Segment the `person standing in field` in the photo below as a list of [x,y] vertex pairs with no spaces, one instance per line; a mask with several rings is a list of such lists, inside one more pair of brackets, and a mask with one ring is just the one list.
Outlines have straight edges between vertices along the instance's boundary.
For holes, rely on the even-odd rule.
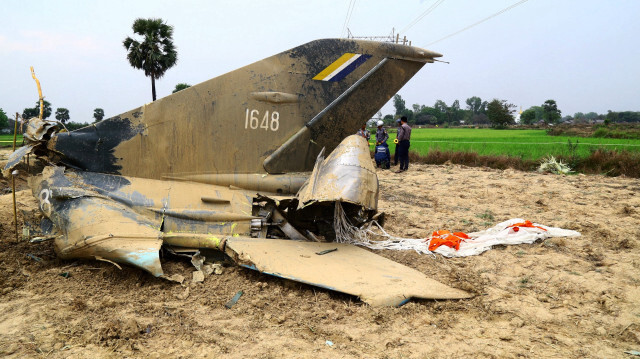
[[400,168],[397,174],[408,170],[409,162],[409,151],[410,143],[411,129],[408,125],[406,116],[401,116],[401,124],[398,129],[397,138],[398,142],[397,147],[398,159],[400,164]]
[[390,167],[390,153],[387,142],[389,136],[387,132],[383,127],[384,124],[382,120],[377,121],[376,144],[374,157],[376,164],[378,168],[389,169]]
[[[397,136],[398,136],[398,132],[396,134],[396,138],[394,141],[395,145],[394,158],[393,166],[396,166],[398,163],[398,144],[399,142]],[[398,130],[399,132],[399,130],[401,126],[401,120],[397,118],[396,123]]]
[[362,125],[361,129],[358,130],[356,134],[363,137],[367,140],[367,143],[370,139],[370,133],[367,129],[366,131],[366,123]]
[[383,127],[384,123],[382,120],[378,120],[380,121],[377,121],[376,140],[376,145],[385,144],[389,138],[389,136],[387,132]]

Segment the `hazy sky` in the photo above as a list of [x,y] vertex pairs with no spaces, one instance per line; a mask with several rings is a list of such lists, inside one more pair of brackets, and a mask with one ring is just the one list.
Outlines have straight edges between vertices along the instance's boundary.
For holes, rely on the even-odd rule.
[[[179,63],[157,82],[158,97],[169,95],[177,82],[195,84],[315,39],[342,37],[350,0],[173,1],[165,0],[54,1],[0,0],[3,18],[0,27],[0,107],[11,117],[25,108],[34,106],[37,99],[36,86],[30,75],[29,66],[34,66],[46,98],[55,107],[68,107],[72,122],[92,121],[93,108],[102,107],[108,117],[116,115],[151,101],[150,79],[129,65],[122,42],[125,37],[133,35],[131,25],[136,18],[160,17],[174,27],[174,41],[178,51]],[[438,98],[450,104],[457,98],[463,107],[467,97],[478,96],[484,100],[505,99],[524,109],[554,98],[564,116],[577,112],[640,111],[640,0],[530,0],[458,35],[426,47],[441,53],[450,64],[428,64],[399,92],[409,108],[414,103],[432,106]],[[415,46],[423,47],[514,4],[517,0],[490,0],[476,1],[446,0],[404,33]],[[437,1],[430,0],[375,1],[357,0],[348,26],[354,35],[384,35],[404,29]],[[390,103],[382,109],[383,115],[394,111]]]

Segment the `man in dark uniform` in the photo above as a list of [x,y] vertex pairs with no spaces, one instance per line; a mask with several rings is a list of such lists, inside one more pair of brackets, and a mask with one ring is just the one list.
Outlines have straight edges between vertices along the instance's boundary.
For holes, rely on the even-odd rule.
[[398,160],[400,164],[400,168],[398,173],[408,170],[409,160],[409,151],[410,143],[411,129],[408,125],[406,116],[401,116],[401,124],[398,129],[397,138],[398,142],[397,146]]
[[389,169],[390,167],[390,153],[389,148],[387,142],[389,136],[387,132],[383,127],[384,123],[381,119],[377,123],[376,140],[376,144],[374,158],[376,162],[378,168]]
[[[397,137],[398,133],[396,134],[396,138],[394,141],[395,145],[394,158],[393,166],[396,166],[398,163],[398,141]],[[398,130],[400,129],[401,125],[401,120],[397,118],[396,123]]]

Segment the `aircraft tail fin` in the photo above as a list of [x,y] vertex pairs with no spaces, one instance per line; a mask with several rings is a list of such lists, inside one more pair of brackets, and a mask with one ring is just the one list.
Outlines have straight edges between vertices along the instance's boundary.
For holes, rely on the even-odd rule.
[[57,162],[77,169],[155,179],[198,173],[282,173],[311,171],[322,147],[329,153],[346,137],[352,134],[367,121],[408,81],[427,63],[433,62],[440,54],[423,49],[399,44],[343,39],[325,39],[310,42],[201,83],[99,123],[65,134],[53,135],[47,149],[51,151]]

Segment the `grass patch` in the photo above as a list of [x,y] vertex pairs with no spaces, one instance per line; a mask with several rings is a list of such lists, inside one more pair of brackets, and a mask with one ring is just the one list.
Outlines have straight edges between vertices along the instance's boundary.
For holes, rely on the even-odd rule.
[[[0,147],[12,147],[13,145],[13,135],[11,134],[0,134]],[[23,137],[20,133],[19,135],[18,133],[16,141],[17,146],[21,146],[23,142]]]
[[530,286],[531,285],[531,281],[529,277],[527,276],[525,276],[518,281],[520,289],[521,288],[526,288]]
[[[411,140],[411,150],[421,156],[427,156],[432,152],[444,152],[461,153],[456,156],[466,156],[462,154],[475,154],[479,156],[498,157],[502,156],[518,158],[522,160],[537,161],[548,156],[559,158],[573,156],[577,158],[587,158],[595,150],[627,151],[640,153],[640,142],[632,139],[603,138],[570,136],[549,136],[545,130],[506,130],[461,128],[439,129],[429,128],[425,129],[413,129]],[[390,147],[392,151],[396,148],[391,143]]]
[[640,124],[632,123],[613,123],[615,124],[603,125],[560,125],[547,130],[547,134],[554,136],[575,136],[584,137],[605,138],[628,139],[640,140]]
[[[624,176],[640,178],[640,141],[632,139],[621,139],[586,137],[550,136],[543,130],[505,130],[483,129],[432,129],[414,129],[412,133],[410,161],[414,163],[433,164],[440,165],[449,163],[477,167],[487,167],[499,169],[510,168],[525,171],[535,171],[543,159],[551,156],[569,165],[572,171],[589,174],[603,174],[611,176]],[[390,149],[394,151],[396,147],[391,144]]]
[[[619,176],[623,175],[629,177],[640,178],[640,153],[625,151],[595,150],[586,158],[575,158],[563,156],[555,157],[557,159],[570,164],[573,171],[588,174],[602,174],[610,176]],[[524,160],[516,157],[500,156],[483,156],[473,153],[447,152],[435,151],[423,156],[414,152],[410,152],[410,163],[416,163],[440,165],[447,163],[464,165],[474,167],[486,167],[500,169],[505,169],[510,168],[523,171],[533,171],[537,169],[540,163],[539,161],[529,160]]]
[[494,215],[490,210],[486,210],[485,212],[476,215],[478,218],[489,221],[495,221]]

